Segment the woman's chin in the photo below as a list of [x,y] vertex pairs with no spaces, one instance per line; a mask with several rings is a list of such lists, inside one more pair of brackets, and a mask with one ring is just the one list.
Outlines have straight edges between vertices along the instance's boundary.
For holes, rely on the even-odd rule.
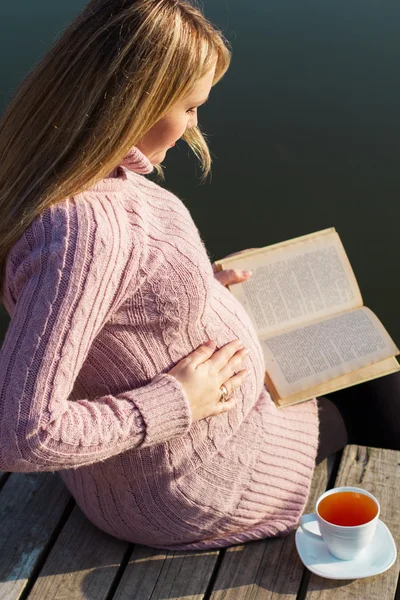
[[151,157],[149,158],[150,162],[154,165],[160,164],[165,158],[166,156],[167,150],[162,150],[164,151],[159,152]]

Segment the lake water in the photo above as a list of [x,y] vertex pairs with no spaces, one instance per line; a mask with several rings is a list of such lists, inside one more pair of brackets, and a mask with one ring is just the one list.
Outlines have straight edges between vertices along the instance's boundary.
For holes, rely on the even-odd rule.
[[[339,233],[354,269],[366,305],[373,309],[391,334],[396,344],[400,345],[400,325],[396,310],[399,294],[398,271],[398,226],[400,214],[400,121],[398,116],[400,101],[400,5],[399,1],[343,0],[246,0],[206,0],[203,4],[206,15],[223,31],[233,46],[232,66],[225,78],[213,89],[209,102],[199,110],[200,124],[208,134],[214,161],[212,182],[201,186],[196,176],[195,164],[183,143],[170,151],[166,163],[166,186],[180,196],[188,207],[212,256],[218,258],[240,249],[267,245],[333,226]],[[0,7],[0,50],[3,57],[1,71],[0,110],[4,109],[15,87],[63,29],[87,2],[81,1],[22,0]]]

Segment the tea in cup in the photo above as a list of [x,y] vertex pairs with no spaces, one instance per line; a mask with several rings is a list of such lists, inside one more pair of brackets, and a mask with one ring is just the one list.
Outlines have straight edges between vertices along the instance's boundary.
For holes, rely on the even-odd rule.
[[[378,500],[370,493],[362,489],[354,487],[340,487],[329,490],[320,496],[316,504],[316,513],[304,515],[300,519],[300,526],[305,535],[310,536],[314,539],[323,540],[326,544],[331,554],[335,557],[342,560],[350,560],[356,558],[372,541],[380,514],[380,506]],[[314,521],[318,522],[321,535],[312,532],[307,529],[306,524]]]

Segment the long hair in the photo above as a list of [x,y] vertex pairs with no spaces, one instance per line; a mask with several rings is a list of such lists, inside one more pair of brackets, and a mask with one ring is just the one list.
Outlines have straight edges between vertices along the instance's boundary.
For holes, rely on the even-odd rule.
[[[83,191],[109,174],[128,152],[175,103],[186,95],[197,81],[208,72],[216,61],[214,84],[224,75],[230,63],[230,53],[224,36],[211,25],[198,8],[183,0],[91,0],[22,83],[0,122],[0,301],[8,252],[32,221],[48,207]],[[204,177],[209,173],[211,162],[209,150],[200,129],[196,127],[186,131],[183,137],[200,160]]]

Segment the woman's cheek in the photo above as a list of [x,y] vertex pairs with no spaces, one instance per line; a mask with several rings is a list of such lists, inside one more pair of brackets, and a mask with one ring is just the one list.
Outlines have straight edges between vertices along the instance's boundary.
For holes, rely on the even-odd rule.
[[177,138],[175,139],[179,139],[185,132],[190,126],[190,121],[187,116],[182,120],[179,127],[179,131],[177,131]]

